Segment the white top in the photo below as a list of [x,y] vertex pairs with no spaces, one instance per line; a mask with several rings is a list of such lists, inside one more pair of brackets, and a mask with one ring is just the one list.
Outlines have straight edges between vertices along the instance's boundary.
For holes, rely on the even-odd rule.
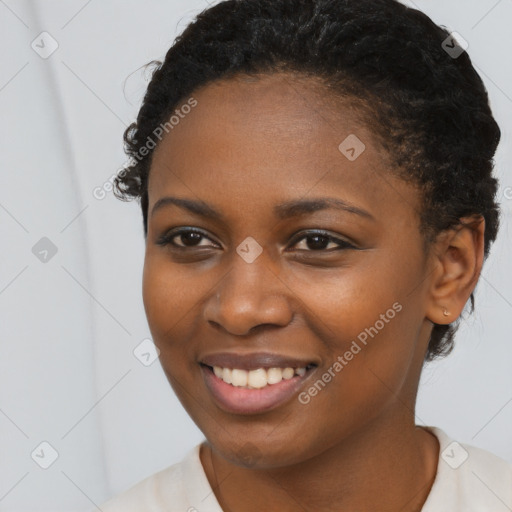
[[[425,427],[438,438],[440,445],[440,453],[436,476],[430,493],[421,512],[512,512],[512,465],[488,451],[476,447],[453,441],[439,427]],[[201,463],[199,455],[200,445],[196,445],[182,461],[152,475],[118,496],[101,505],[102,512],[223,512],[211,488]]]

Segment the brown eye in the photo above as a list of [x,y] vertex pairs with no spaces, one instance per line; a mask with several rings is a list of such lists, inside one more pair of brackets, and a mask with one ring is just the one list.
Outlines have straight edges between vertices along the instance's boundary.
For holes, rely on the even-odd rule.
[[[344,240],[332,236],[325,232],[311,232],[303,234],[300,238],[296,238],[293,245],[297,245],[298,242],[305,241],[301,250],[305,250],[307,252],[317,252],[321,251],[330,252],[334,250],[351,249],[356,249],[355,246]],[[334,244],[334,248],[326,249],[332,244]]]
[[[204,245],[199,245],[199,242],[204,239],[210,240],[203,232],[196,229],[186,228],[179,228],[181,229],[171,231],[163,235],[156,243],[162,246],[170,245],[179,248],[185,248],[204,247]],[[175,240],[181,241],[181,243],[176,243]]]

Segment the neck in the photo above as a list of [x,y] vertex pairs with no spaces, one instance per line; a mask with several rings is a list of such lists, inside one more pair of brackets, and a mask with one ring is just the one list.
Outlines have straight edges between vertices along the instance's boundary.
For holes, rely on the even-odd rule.
[[222,508],[227,512],[259,512],[272,502],[273,508],[286,512],[302,508],[319,512],[352,510],[420,512],[434,481],[438,463],[439,445],[435,436],[424,429],[415,425],[413,414],[397,422],[397,410],[392,410],[386,417],[378,420],[314,457],[292,466],[269,469],[247,469],[230,463],[206,444],[201,449],[201,459],[209,481]]

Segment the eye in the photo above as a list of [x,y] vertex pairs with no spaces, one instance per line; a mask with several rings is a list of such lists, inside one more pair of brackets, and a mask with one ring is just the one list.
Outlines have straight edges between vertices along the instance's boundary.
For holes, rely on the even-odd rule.
[[[312,231],[301,234],[303,235],[294,239],[293,245],[297,245],[297,243],[303,241],[303,247],[305,247],[307,252],[331,252],[346,249],[357,249],[354,245],[343,239],[335,237],[324,231]],[[338,247],[336,247],[329,249],[326,248],[333,244]]]
[[[292,245],[298,245],[299,241],[303,243],[303,248],[298,250],[306,252],[331,252],[346,249],[357,249],[354,245],[345,240],[335,237],[327,232],[318,230],[303,233],[292,241]],[[158,245],[165,246],[169,245],[175,248],[182,249],[213,246],[210,244],[201,244],[200,242],[204,240],[211,240],[204,232],[196,228],[181,228],[171,230],[160,237],[156,242]],[[333,245],[336,247],[328,249],[329,245]],[[214,242],[213,247],[219,247]],[[177,244],[175,239],[182,242]]]
[[[202,231],[195,228],[179,228],[166,233],[155,242],[159,245],[164,246],[170,245],[176,248],[184,249],[196,247],[208,247],[208,245],[198,245],[202,238],[210,240]],[[182,244],[175,243],[174,239],[181,240]]]

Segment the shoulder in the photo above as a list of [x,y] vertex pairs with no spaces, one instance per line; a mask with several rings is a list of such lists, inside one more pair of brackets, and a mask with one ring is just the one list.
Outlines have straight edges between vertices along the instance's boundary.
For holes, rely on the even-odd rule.
[[200,461],[199,454],[200,444],[189,451],[182,461],[156,473],[139,482],[121,494],[111,499],[100,506],[101,512],[166,512],[194,510],[195,496],[197,485],[201,486],[208,485],[207,482],[202,481],[202,477],[206,478]]
[[467,465],[462,473],[464,477],[464,483],[469,492],[470,488],[473,494],[478,494],[481,498],[482,503],[495,504],[493,510],[498,510],[498,504],[493,502],[497,500],[507,505],[506,509],[510,511],[512,508],[512,465],[508,462],[492,453],[483,449],[463,443],[459,443],[462,448],[466,450],[467,454]]
[[436,427],[427,427],[439,440],[440,448],[437,475],[429,497],[422,512],[435,512],[459,510],[484,512],[488,511],[497,512],[510,512],[512,508],[512,464],[486,450],[464,443],[458,442],[452,439],[442,430]]

